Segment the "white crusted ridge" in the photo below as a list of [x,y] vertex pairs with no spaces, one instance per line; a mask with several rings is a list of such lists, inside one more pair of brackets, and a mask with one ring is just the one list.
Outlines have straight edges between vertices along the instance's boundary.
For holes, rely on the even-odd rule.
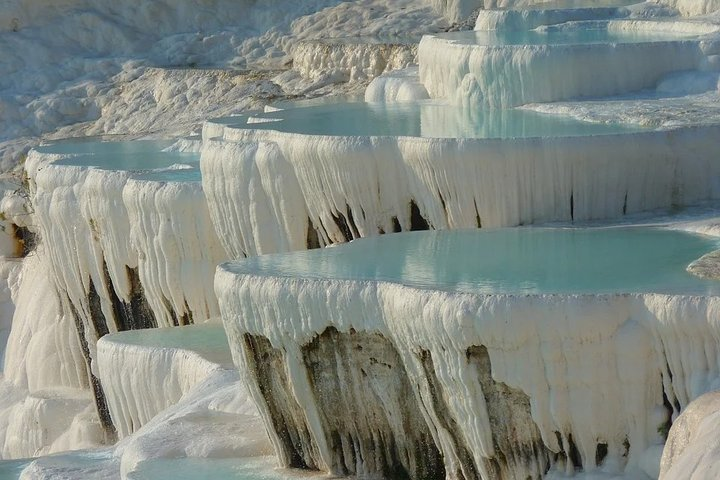
[[[213,220],[229,258],[307,248],[309,228],[317,232],[319,245],[342,242],[355,238],[412,228],[412,205],[432,229],[510,226],[558,220],[586,221],[676,205],[691,205],[718,197],[720,190],[707,172],[715,169],[714,154],[720,133],[715,126],[600,136],[514,139],[443,139],[400,137],[354,137],[305,135],[229,126],[211,130],[223,132],[224,140],[205,140],[201,163],[204,187]],[[338,220],[342,216],[347,224],[345,232]]]
[[[698,41],[684,40],[635,43],[610,43],[550,45],[516,45],[500,46],[457,43],[448,38],[427,35],[421,40],[418,52],[421,80],[432,98],[442,98],[473,109],[484,105],[497,108],[506,108],[534,102],[549,102],[578,97],[598,97],[630,92],[652,87],[665,75],[676,71],[697,69],[703,56]],[[616,70],[626,72],[621,76],[615,75]]]
[[365,91],[365,101],[370,103],[375,102],[387,103],[398,102],[412,102],[429,98],[428,92],[420,81],[418,67],[414,66],[381,75],[374,79],[368,86]]
[[623,17],[631,13],[623,7],[589,6],[574,8],[543,8],[539,5],[537,8],[525,9],[480,10],[474,27],[475,31],[510,30],[531,30],[544,25],[553,25],[572,21],[605,19]]
[[293,69],[298,70],[302,76],[314,79],[329,72],[338,72],[350,81],[371,79],[385,72],[404,68],[417,62],[417,42],[395,42],[391,39],[367,39],[359,38],[346,40],[342,39],[337,40],[309,41],[298,43],[293,49]]

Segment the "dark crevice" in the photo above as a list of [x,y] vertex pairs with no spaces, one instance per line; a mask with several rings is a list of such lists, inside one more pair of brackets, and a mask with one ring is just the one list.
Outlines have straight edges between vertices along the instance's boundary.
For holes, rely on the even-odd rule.
[[[673,395],[672,404],[668,398],[668,403],[675,408],[674,412],[681,412],[681,407],[679,401],[675,395]],[[666,359],[665,366],[665,370],[668,375],[668,385],[672,386],[673,375],[670,367]],[[665,395],[665,391],[663,391],[663,395]],[[663,348],[664,350],[664,345]]]
[[84,325],[75,307],[69,297],[66,297],[75,325],[82,353],[90,380],[90,385],[92,390],[99,419],[105,434],[107,444],[111,444],[115,442],[117,437],[117,433],[114,426],[103,390],[99,380],[92,372],[90,365],[92,360],[87,339]]
[[101,301],[100,297],[97,292],[92,279],[89,279],[89,285],[87,297],[90,313],[90,318],[97,337],[98,339],[109,333],[109,330],[105,316],[102,310]]
[[568,434],[568,446],[569,450],[568,455],[569,459],[572,463],[575,469],[583,469],[582,459],[578,449],[573,439],[572,434]]
[[306,244],[308,249],[320,248],[320,244],[318,234],[312,221],[308,216],[308,225],[306,237]]
[[163,296],[162,298],[163,304],[166,310],[169,314],[171,318],[173,327],[174,326],[179,326],[179,323],[177,315],[171,304],[169,300]]
[[192,311],[190,309],[186,299],[184,302],[185,309],[185,313],[180,317],[179,322],[180,320],[180,325],[184,326],[191,325],[194,323]]
[[340,213],[331,213],[333,220],[337,226],[343,236],[345,241],[350,241],[354,238],[351,230],[344,215]]
[[144,295],[144,290],[140,281],[137,269],[132,269],[126,266],[125,268],[128,281],[130,285],[130,301],[126,302],[119,298],[116,292],[108,270],[107,264],[103,259],[103,272],[107,288],[107,293],[111,301],[115,323],[118,331],[122,331],[147,328],[157,328],[157,323],[154,314],[147,301]]
[[478,208],[476,199],[473,200],[476,214],[476,225],[478,229],[482,228],[482,223]]
[[623,205],[622,214],[625,215],[627,214],[627,209],[628,193],[626,192],[624,197],[624,201]]
[[[133,328],[157,328],[157,322],[152,309],[148,303],[144,293],[144,289],[140,280],[137,268],[132,269],[126,266],[126,273],[130,283],[131,287],[130,309],[128,313],[126,304],[125,309],[126,315],[132,317],[133,321]],[[192,323],[192,317],[191,313],[189,315],[190,320],[188,324]],[[186,302],[186,311],[190,311]]]
[[434,366],[430,352],[423,349],[418,356],[420,360],[428,383],[432,404],[433,411],[437,414],[438,420],[449,435],[453,444],[452,446],[459,460],[460,465],[460,469],[456,474],[457,478],[469,480],[474,480],[480,478],[477,468],[473,460],[473,456],[460,437],[460,431],[455,419],[448,412],[448,407],[438,386],[439,382],[435,373]]
[[[657,430],[662,436],[663,440],[666,440],[670,429],[672,425],[673,407],[665,392],[665,390],[663,387],[663,405],[665,409],[666,413],[666,419],[663,423],[659,425]],[[662,380],[661,383],[662,386]]]
[[290,382],[288,378],[283,352],[274,348],[266,338],[245,333],[244,338],[244,350],[248,367],[257,384],[270,415],[273,429],[280,441],[278,454],[284,467],[307,469],[317,469],[314,459],[319,458],[317,447],[310,434],[306,422],[305,413],[294,398]]
[[430,228],[429,224],[425,218],[421,214],[416,202],[413,199],[410,203],[410,223],[411,221],[410,230],[415,231],[429,230]]
[[15,250],[14,254],[19,257],[26,257],[34,248],[36,244],[36,235],[26,227],[20,227],[14,223],[11,224],[12,232],[12,236],[15,241]]
[[571,192],[570,201],[570,211],[571,221],[574,221],[574,192]]
[[447,209],[445,200],[442,194],[441,194],[439,190],[437,193],[442,207],[446,215],[447,215]]
[[596,447],[595,464],[596,466],[600,466],[604,460],[607,456],[608,452],[608,443],[598,443]]
[[346,204],[346,216],[348,223],[349,227],[354,238],[360,238],[359,228],[358,230],[352,211],[352,210],[348,204]]
[[392,232],[394,233],[398,233],[402,231],[402,228],[397,216],[393,216],[392,219]]

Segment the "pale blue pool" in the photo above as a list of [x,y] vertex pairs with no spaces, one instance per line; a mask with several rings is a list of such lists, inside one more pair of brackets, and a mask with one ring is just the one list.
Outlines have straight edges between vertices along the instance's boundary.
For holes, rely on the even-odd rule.
[[718,239],[658,228],[620,227],[588,229],[531,228],[484,230],[465,230],[403,233],[360,239],[341,246],[295,253],[259,256],[228,264],[230,270],[240,274],[336,280],[342,279],[392,282],[422,288],[489,294],[582,294],[627,293],[720,294],[720,282],[700,279],[686,271],[687,265],[707,252],[720,248]]
[[0,480],[18,480],[25,469],[29,467],[33,474],[24,478],[68,479],[84,479],[109,478],[108,475],[117,471],[119,476],[119,459],[112,457],[112,449],[107,448],[94,450],[80,450],[67,452],[27,459],[0,461]]
[[24,459],[20,460],[0,460],[0,480],[18,480],[23,470],[33,459]]
[[247,118],[240,118],[229,124],[237,128],[260,130],[273,130],[283,132],[313,135],[346,136],[401,136],[439,138],[508,138],[593,135],[621,133],[646,130],[642,127],[619,124],[592,123],[555,115],[549,115],[521,109],[468,109],[436,101],[421,101],[410,103],[369,103],[361,102],[331,103],[258,114],[251,117],[256,123],[247,123]]
[[120,343],[142,346],[164,348],[183,348],[191,350],[220,350],[229,351],[227,336],[221,324],[206,324],[202,325],[192,325],[179,327],[142,329],[124,331],[110,334],[107,338]]
[[40,153],[67,155],[66,157],[56,161],[55,164],[98,168],[108,170],[134,171],[148,173],[158,169],[158,174],[165,174],[169,178],[182,178],[193,177],[190,173],[181,170],[198,170],[199,160],[199,153],[189,152],[164,151],[169,147],[174,144],[174,140],[101,141],[94,140],[79,139],[65,141],[35,148]]
[[128,154],[149,152],[162,150],[167,148],[174,144],[176,140],[131,140],[115,141],[102,138],[92,137],[80,137],[62,140],[45,145],[39,146],[34,149],[41,153],[78,155],[83,154],[114,154],[121,153]]

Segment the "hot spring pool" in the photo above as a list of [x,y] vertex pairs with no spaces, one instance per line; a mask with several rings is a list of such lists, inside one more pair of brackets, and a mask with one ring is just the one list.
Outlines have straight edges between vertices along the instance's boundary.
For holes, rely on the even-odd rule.
[[170,146],[174,144],[176,140],[103,141],[79,139],[69,140],[35,148],[38,153],[63,155],[63,157],[53,163],[57,165],[91,167],[110,170],[137,171],[141,172],[156,171],[158,175],[166,174],[169,178],[188,175],[184,170],[197,170],[199,162],[199,153],[189,152],[167,151]]
[[488,138],[563,137],[620,133],[646,130],[641,127],[612,123],[592,123],[555,115],[548,115],[520,109],[468,109],[436,101],[419,101],[411,103],[381,103],[349,102],[329,103],[256,114],[249,117],[224,118],[219,121],[234,128],[258,130],[268,130],[309,135],[348,136],[397,136],[439,138]]
[[360,239],[337,247],[286,254],[270,255],[249,258],[229,265],[229,270],[237,274],[336,280],[379,281],[404,284],[413,287],[486,294],[577,294],[658,293],[720,295],[720,282],[701,279],[685,271],[688,264],[708,252],[720,248],[720,240],[688,233],[658,228],[619,227],[587,229],[537,228],[411,232]]

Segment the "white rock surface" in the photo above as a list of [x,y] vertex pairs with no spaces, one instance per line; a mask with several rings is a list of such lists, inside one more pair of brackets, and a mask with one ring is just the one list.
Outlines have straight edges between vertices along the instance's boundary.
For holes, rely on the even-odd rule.
[[720,393],[715,391],[704,394],[691,403],[676,420],[670,430],[662,458],[660,475],[660,479],[674,479],[679,478],[696,480],[717,478],[720,473],[720,446],[717,441],[717,433],[720,426]]
[[[662,77],[671,72],[697,69],[703,56],[697,41],[673,41],[629,44],[625,43],[602,43],[586,45],[524,45],[495,46],[463,44],[428,34],[421,40],[418,51],[421,81],[432,98],[440,98],[473,108],[484,106],[504,108],[536,102],[549,102],[580,97],[598,97],[627,93],[655,86]],[[637,23],[618,21],[610,24],[612,28],[636,28]],[[622,76],[614,75],[615,71],[624,71]]]
[[367,87],[365,93],[365,102],[372,102],[389,103],[398,102],[412,102],[429,98],[428,93],[424,86],[419,79],[418,67],[415,66],[384,74],[374,79]]
[[415,202],[419,213],[433,229],[478,227],[478,217],[483,227],[510,226],[551,221],[587,221],[676,205],[691,205],[720,196],[720,186],[708,172],[716,169],[714,158],[720,133],[715,126],[603,136],[501,140],[315,136],[225,126],[222,140],[206,140],[201,159],[204,187],[213,221],[229,258],[307,248],[308,227],[316,231],[320,245],[349,241],[335,218],[353,218],[350,235],[354,238],[394,231],[395,218],[403,231],[411,229],[411,202]]
[[393,43],[390,38],[386,41],[369,39],[366,44],[362,38],[347,40],[343,39],[308,42],[300,42],[293,48],[293,69],[298,70],[300,74],[311,79],[316,79],[331,72],[352,81],[371,79],[383,73],[404,68],[412,64],[416,64],[417,43]]

